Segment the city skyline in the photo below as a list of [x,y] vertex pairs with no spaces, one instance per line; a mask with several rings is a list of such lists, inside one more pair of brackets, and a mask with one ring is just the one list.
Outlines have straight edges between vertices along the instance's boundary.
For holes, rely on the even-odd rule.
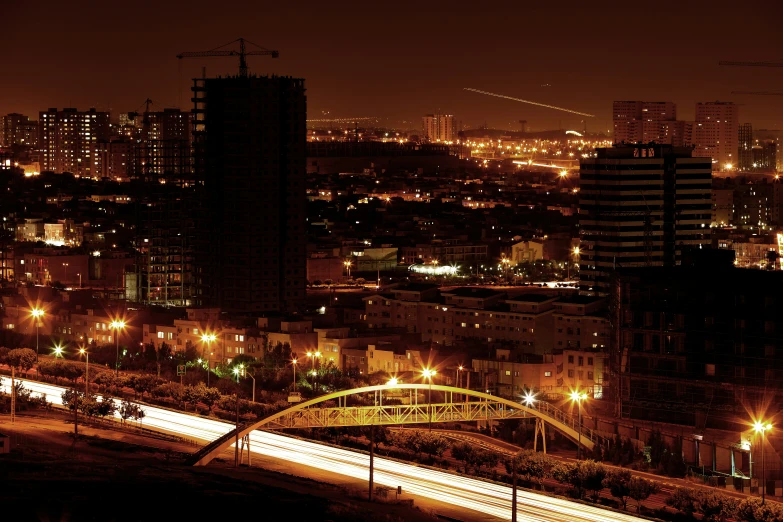
[[[235,74],[238,67],[235,58],[176,60],[177,53],[212,49],[240,37],[280,53],[280,58],[254,57],[249,60],[250,73],[289,75],[308,80],[309,118],[378,117],[383,125],[418,129],[423,114],[438,112],[454,114],[459,126],[516,129],[520,119],[526,119],[531,130],[575,128],[605,132],[611,129],[611,104],[613,100],[639,99],[672,101],[681,107],[679,119],[693,120],[695,103],[720,100],[740,104],[740,122],[752,122],[755,128],[781,128],[777,114],[783,100],[772,96],[731,95],[732,90],[771,91],[780,72],[773,68],[735,68],[718,66],[718,60],[777,60],[769,51],[774,43],[775,4],[763,11],[726,13],[725,7],[703,3],[687,6],[664,4],[653,11],[611,3],[604,9],[572,6],[567,8],[495,6],[476,9],[451,4],[447,10],[436,4],[414,11],[402,5],[380,17],[352,4],[338,10],[311,4],[304,11],[283,6],[240,5],[235,11],[208,10],[206,3],[196,1],[187,10],[156,4],[151,17],[141,8],[134,13],[118,13],[110,6],[83,4],[82,9],[65,8],[53,3],[45,7],[49,17],[36,21],[37,37],[6,58],[7,67],[16,73],[0,88],[0,113],[18,112],[32,117],[50,107],[96,108],[117,113],[135,110],[149,97],[160,107],[189,108],[188,86],[206,68],[208,76]],[[28,36],[30,13],[25,5],[10,6],[6,47]],[[590,118],[464,91],[465,86],[596,114]],[[663,31],[664,12],[677,37],[656,41],[654,49],[636,49],[633,43],[643,31]],[[145,27],[144,38],[116,38],[115,29],[120,22],[130,28]],[[105,40],[112,44],[90,49],[88,57],[80,54],[94,42]],[[607,30],[592,32],[590,20],[600,21]],[[79,31],[63,29],[87,25]]]

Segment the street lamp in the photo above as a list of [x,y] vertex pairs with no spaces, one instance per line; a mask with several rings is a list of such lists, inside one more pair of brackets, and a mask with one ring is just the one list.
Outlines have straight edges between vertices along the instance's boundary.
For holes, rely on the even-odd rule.
[[40,308],[36,307],[31,309],[31,314],[34,318],[36,323],[36,364],[38,363],[39,345],[39,332],[40,320],[45,314],[44,310]]
[[291,362],[292,362],[293,378],[293,391],[296,391],[296,371],[297,359],[293,358]]
[[422,371],[423,377],[429,379],[428,402],[428,414],[429,422],[428,420],[429,428],[430,433],[431,431],[432,414],[431,407],[431,401],[432,381],[434,377],[437,373],[436,370],[427,368]]
[[65,284],[67,281],[67,271],[69,264],[70,263],[62,263],[62,264],[64,268],[64,273],[65,275],[63,283]]
[[764,448],[765,444],[766,432],[770,431],[772,427],[771,423],[765,423],[757,420],[754,424],[753,428],[756,434],[761,434],[762,440],[761,444],[762,472],[762,504],[766,503],[765,502],[766,482],[765,475],[765,469]]
[[55,357],[63,358],[63,348],[62,346],[58,344],[53,347],[53,349]]
[[388,386],[395,386],[398,384],[398,380],[396,377],[392,377],[387,383]]
[[578,407],[578,437],[577,456],[577,460],[581,460],[581,435],[582,423],[581,406],[582,402],[588,398],[587,394],[584,392],[572,391],[570,395],[571,402],[576,402]]
[[350,280],[350,276],[351,278],[350,272],[352,264],[353,263],[349,260],[345,260],[344,263],[343,263],[347,270],[347,275]]
[[457,369],[457,387],[460,388],[461,386],[461,373],[464,369],[465,368],[461,365],[459,365]]
[[[575,264],[578,264],[578,257],[580,253],[580,249],[578,246],[573,248],[573,254],[576,260]],[[570,271],[571,265],[570,260],[567,264],[568,266],[568,275],[567,277],[570,281]]]
[[[207,369],[207,386],[209,386],[209,378],[211,370],[211,353],[212,355],[211,347],[211,343],[215,341],[217,337],[214,333],[210,334],[205,333],[201,337],[202,343],[206,343],[208,352]],[[203,357],[203,347],[202,349],[202,359]]]
[[79,353],[86,356],[86,361],[85,382],[85,397],[89,396],[89,352],[83,347],[79,348]]
[[527,407],[532,408],[534,405],[536,401],[536,395],[530,391],[526,391],[524,397],[523,396],[523,401]]
[[115,375],[119,376],[118,375],[119,369],[119,339],[120,331],[125,328],[126,324],[123,320],[115,320],[110,323],[110,327],[115,330],[116,346],[116,362]]

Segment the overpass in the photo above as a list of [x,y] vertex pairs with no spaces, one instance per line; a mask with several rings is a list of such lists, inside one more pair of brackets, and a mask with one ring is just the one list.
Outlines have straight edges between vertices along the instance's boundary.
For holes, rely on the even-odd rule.
[[[539,431],[544,439],[544,426],[548,425],[582,447],[592,450],[601,437],[591,430],[579,425],[574,417],[543,401],[538,401],[530,406],[477,391],[448,386],[425,384],[394,384],[371,386],[333,392],[293,406],[262,419],[241,425],[203,447],[188,459],[188,463],[195,466],[203,466],[234,444],[243,451],[246,442],[249,446],[249,433],[258,429],[326,428],[331,427],[395,425],[434,423],[481,421],[527,418],[534,418],[536,422],[536,441]],[[373,405],[347,406],[347,397],[373,393]],[[444,402],[432,403],[419,403],[418,398],[421,391],[427,392],[430,397],[432,391],[441,392]],[[409,404],[383,404],[384,394],[397,398],[404,389],[409,392]]]

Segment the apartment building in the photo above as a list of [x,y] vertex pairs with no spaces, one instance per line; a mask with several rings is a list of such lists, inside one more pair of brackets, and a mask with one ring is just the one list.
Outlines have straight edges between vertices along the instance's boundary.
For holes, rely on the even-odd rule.
[[[408,332],[420,334],[423,342],[434,342],[448,346],[469,340],[492,344],[505,344],[530,353],[549,353],[556,347],[555,338],[565,346],[576,346],[576,341],[587,346],[606,344],[605,324],[592,323],[592,310],[596,312],[603,300],[564,302],[558,311],[555,307],[560,298],[547,294],[529,293],[509,298],[506,293],[484,288],[467,287],[441,291],[434,285],[412,284],[405,287],[395,288],[389,292],[371,295],[364,298],[367,325],[371,328],[391,327],[403,328]],[[559,326],[564,330],[555,336],[555,311],[559,313],[560,321],[574,321],[572,326]]]

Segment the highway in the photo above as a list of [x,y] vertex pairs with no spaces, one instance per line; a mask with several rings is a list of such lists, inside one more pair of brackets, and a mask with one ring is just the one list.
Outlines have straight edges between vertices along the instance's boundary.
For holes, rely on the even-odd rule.
[[[511,520],[511,487],[504,486],[442,471],[437,471],[376,457],[374,478],[375,484],[395,488],[401,485],[404,492],[504,520]],[[369,455],[284,436],[276,433],[256,431],[251,436],[251,452],[360,480],[368,480]],[[643,520],[628,514],[615,512],[588,505],[520,490],[518,494],[518,520],[534,522],[626,522]],[[210,441],[232,430],[233,424],[146,405],[142,405],[145,412],[143,423],[145,427],[205,441]],[[67,388],[19,379],[34,395],[43,394],[54,406],[62,406],[61,393]],[[10,378],[3,375],[0,379],[0,388],[7,394],[10,390]]]

